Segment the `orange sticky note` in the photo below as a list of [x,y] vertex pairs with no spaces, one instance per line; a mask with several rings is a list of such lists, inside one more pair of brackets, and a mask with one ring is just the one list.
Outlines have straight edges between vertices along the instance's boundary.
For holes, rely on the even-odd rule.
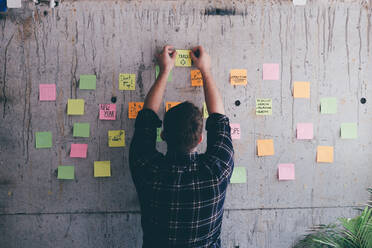
[[230,83],[233,85],[246,85],[247,83],[247,70],[243,69],[234,69],[230,70]]
[[194,86],[203,86],[203,80],[202,75],[200,70],[191,70],[191,85]]
[[294,82],[293,94],[294,98],[310,98],[310,83],[308,82]]
[[138,112],[143,109],[144,102],[129,102],[128,114],[128,118],[131,119],[136,119]]
[[176,106],[182,102],[166,102],[166,111],[167,111],[172,108]]
[[320,163],[333,163],[334,157],[334,150],[332,146],[318,146],[317,149],[317,162]]
[[269,156],[274,155],[274,144],[272,139],[265,139],[261,140],[257,140],[257,146],[258,156]]

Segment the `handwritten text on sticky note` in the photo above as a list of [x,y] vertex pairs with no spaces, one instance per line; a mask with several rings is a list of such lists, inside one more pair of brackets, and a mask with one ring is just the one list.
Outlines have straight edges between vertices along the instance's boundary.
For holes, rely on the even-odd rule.
[[121,73],[119,76],[119,90],[135,90],[135,86],[136,76],[135,74],[125,74]]
[[128,114],[128,118],[131,119],[136,119],[138,112],[143,109],[144,102],[129,102]]
[[109,130],[108,133],[108,143],[109,147],[124,147],[125,145],[125,131],[123,130]]
[[190,67],[192,63],[191,58],[191,54],[190,56],[191,50],[177,50],[177,56],[175,64],[175,66],[184,67]]
[[231,133],[231,138],[234,139],[240,139],[241,135],[241,133],[240,124],[238,123],[230,123]]
[[233,85],[246,85],[247,83],[247,70],[243,69],[232,69],[230,72],[230,83]]
[[262,99],[256,99],[256,115],[272,115],[272,99],[266,99],[260,98]]
[[100,110],[99,115],[99,119],[104,120],[115,120],[116,118],[116,104],[100,104],[99,107]]
[[274,155],[274,144],[272,139],[265,139],[261,140],[257,140],[257,148],[258,156],[270,156]]
[[39,100],[42,101],[55,101],[56,99],[56,85],[54,84],[39,84]]
[[203,79],[202,74],[200,70],[191,70],[191,85],[194,86],[203,86]]

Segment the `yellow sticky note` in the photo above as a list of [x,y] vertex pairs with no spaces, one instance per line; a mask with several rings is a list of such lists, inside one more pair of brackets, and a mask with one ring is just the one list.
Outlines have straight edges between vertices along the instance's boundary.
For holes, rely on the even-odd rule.
[[176,50],[177,52],[177,56],[175,64],[175,66],[184,67],[191,67],[192,61],[191,62],[191,57],[190,52],[191,54],[191,50]]
[[110,161],[94,161],[94,177],[109,177],[111,176],[111,172]]
[[203,80],[202,75],[200,70],[191,70],[191,85],[194,86],[203,86]]
[[68,115],[84,115],[84,99],[68,99],[67,112]]
[[318,146],[317,149],[317,162],[319,163],[323,162],[324,163],[333,163],[334,157],[334,150],[332,146]]
[[233,85],[246,85],[247,83],[247,70],[243,69],[234,69],[230,70],[230,83]]
[[203,106],[203,116],[205,119],[209,117],[209,115],[206,103],[204,101]]
[[182,102],[166,102],[166,111],[167,111],[172,108],[176,106]]
[[129,102],[128,114],[128,118],[131,119],[136,119],[138,112],[143,109],[144,102]]
[[274,144],[272,139],[265,139],[261,140],[257,140],[257,146],[258,156],[269,156],[274,155]]
[[108,143],[109,147],[124,147],[125,145],[125,131],[123,130],[109,130],[108,133]]
[[121,73],[119,76],[119,90],[135,90],[135,85],[136,75],[134,74],[125,74]]
[[293,94],[294,98],[310,98],[310,83],[308,82],[294,82]]

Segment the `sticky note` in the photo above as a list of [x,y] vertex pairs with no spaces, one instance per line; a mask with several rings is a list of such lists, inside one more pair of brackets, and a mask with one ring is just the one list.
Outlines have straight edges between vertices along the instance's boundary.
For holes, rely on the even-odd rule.
[[238,123],[230,123],[231,133],[231,138],[234,139],[240,139],[241,135],[240,124]]
[[131,119],[136,119],[138,112],[143,109],[144,102],[129,102],[128,114],[128,118]]
[[71,144],[70,157],[73,158],[86,158],[87,156],[87,154],[88,144]]
[[247,182],[246,169],[245,167],[234,167],[232,175],[230,179],[230,183],[245,183]]
[[172,108],[176,106],[182,102],[166,102],[166,111],[167,111]]
[[79,89],[94,90],[96,89],[96,75],[80,75],[79,85]]
[[161,128],[157,128],[157,137],[156,142],[162,142],[163,141],[161,137],[162,128],[161,130]]
[[7,7],[10,8],[21,8],[22,6],[22,0],[7,0]]
[[39,84],[39,100],[42,101],[55,101],[56,99],[56,84]]
[[60,179],[74,179],[74,166],[65,166],[61,165],[63,166],[58,166],[58,171],[57,178]]
[[307,0],[293,0],[293,4],[296,6],[302,6],[306,5]]
[[233,85],[246,85],[247,83],[247,70],[243,69],[234,69],[230,70],[230,83]]
[[328,98],[322,98],[321,101],[321,113],[324,114],[333,114],[337,113],[337,99],[332,97]]
[[358,135],[357,132],[357,123],[341,123],[341,138],[344,139],[356,139]]
[[70,115],[84,115],[84,99],[68,99],[67,114]]
[[108,133],[108,143],[109,147],[124,147],[125,145],[125,131],[123,130],[109,130]]
[[209,115],[206,103],[204,101],[203,106],[203,116],[204,118],[208,118],[209,116]]
[[135,74],[125,74],[121,73],[119,76],[119,90],[135,90],[135,86],[136,76]]
[[[156,65],[155,68],[155,78],[157,79],[160,72],[160,68],[159,65]],[[172,81],[172,71],[169,72],[171,73],[169,73],[167,81],[169,82]]]
[[279,64],[263,64],[263,80],[279,80]]
[[256,115],[272,115],[272,99],[264,99],[260,98],[262,99],[256,99]]
[[265,139],[261,140],[257,140],[257,146],[258,156],[269,156],[274,155],[274,144],[272,139]]
[[294,98],[310,98],[310,83],[308,82],[294,82],[293,94]]
[[99,119],[102,120],[116,120],[116,104],[100,104],[99,107],[100,111],[99,112]]
[[111,170],[110,161],[94,161],[94,177],[110,177],[111,175]]
[[35,135],[36,144],[36,148],[51,148],[52,146],[52,133],[50,132],[36,132]]
[[297,139],[313,139],[313,123],[298,123],[297,126]]
[[294,164],[279,164],[278,167],[278,174],[279,180],[295,180],[295,168]]
[[191,59],[191,54],[190,56],[191,50],[176,50],[177,52],[177,56],[175,64],[175,66],[182,67],[191,67],[192,62]]
[[200,70],[191,70],[191,85],[194,86],[203,86],[203,79],[202,74]]
[[334,159],[334,150],[332,146],[318,146],[317,149],[317,161],[318,163],[322,162],[327,163],[332,163]]
[[73,137],[85,137],[85,138],[90,136],[90,123],[74,123],[73,130]]

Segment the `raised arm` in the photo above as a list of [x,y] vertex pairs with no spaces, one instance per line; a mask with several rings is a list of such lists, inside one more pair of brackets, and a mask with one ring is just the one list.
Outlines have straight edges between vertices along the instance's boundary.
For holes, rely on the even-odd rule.
[[145,99],[144,108],[150,109],[157,113],[161,104],[164,93],[166,86],[168,76],[175,64],[177,53],[172,46],[167,45],[163,49],[161,53],[157,55],[157,57],[160,69],[160,72],[158,77],[148,93]]
[[209,114],[216,113],[224,114],[224,108],[221,96],[213,78],[211,72],[211,60],[209,55],[207,54],[202,46],[198,46],[193,49],[191,55],[194,64],[198,67],[202,74],[203,78],[203,84],[205,99],[207,107]]

